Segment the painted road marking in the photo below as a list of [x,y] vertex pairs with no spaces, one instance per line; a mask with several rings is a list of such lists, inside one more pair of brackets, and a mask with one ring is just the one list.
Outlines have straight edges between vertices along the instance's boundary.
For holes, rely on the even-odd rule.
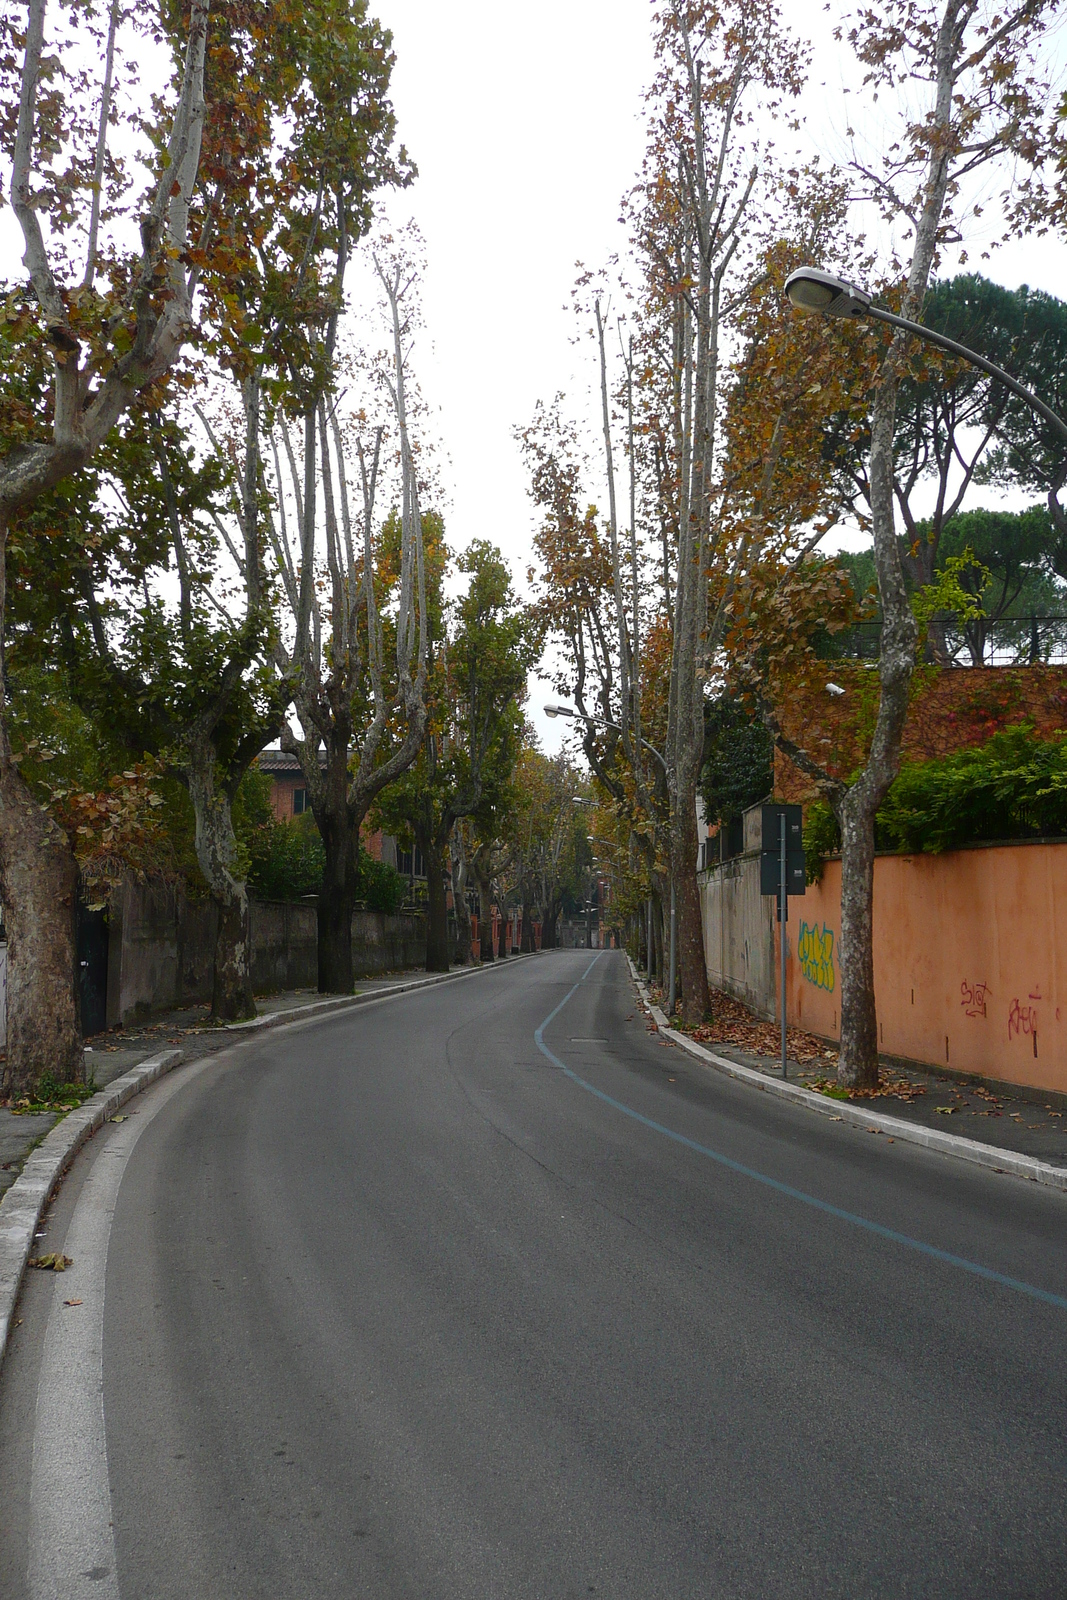
[[534,1039],[539,1050],[575,1084],[629,1118],[714,1162],[733,1173],[760,1184],[784,1196],[886,1240],[998,1285],[1067,1311],[1067,1298],[1006,1275],[829,1203],[737,1161],[650,1118],[581,1078],[546,1045],[543,1038],[544,1029],[559,1015],[600,959],[599,954],[564,998],[534,1032]]
[[147,1125],[181,1088],[218,1057],[178,1069],[138,1099],[138,1116],[122,1123],[99,1148],[76,1205],[63,1247],[74,1263],[55,1282],[39,1374],[32,1462],[28,1580],[30,1600],[119,1600],[107,1457],[103,1386],[104,1303],[108,1244],[118,1193],[130,1154]]

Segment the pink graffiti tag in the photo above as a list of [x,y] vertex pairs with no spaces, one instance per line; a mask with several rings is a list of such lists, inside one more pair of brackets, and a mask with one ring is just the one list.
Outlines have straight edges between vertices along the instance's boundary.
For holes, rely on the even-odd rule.
[[1037,1008],[1029,1005],[1021,1006],[1019,999],[1014,998],[1008,1011],[1008,1039],[1020,1034],[1027,1035],[1037,1034]]
[[961,984],[961,1005],[968,1017],[986,1017],[987,1013],[986,1002],[987,995],[991,992],[988,983],[969,984],[965,979]]

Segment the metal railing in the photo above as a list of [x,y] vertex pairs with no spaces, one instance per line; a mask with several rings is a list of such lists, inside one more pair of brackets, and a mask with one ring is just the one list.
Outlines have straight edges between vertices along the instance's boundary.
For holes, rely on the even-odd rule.
[[[1067,665],[1067,616],[1047,616],[1029,615],[988,620],[983,618],[962,626],[957,619],[934,620],[928,658],[944,666],[1019,666],[1048,664]],[[823,635],[816,643],[817,654],[824,659],[857,660],[875,662],[878,658],[882,624],[877,621],[861,622],[835,635]]]

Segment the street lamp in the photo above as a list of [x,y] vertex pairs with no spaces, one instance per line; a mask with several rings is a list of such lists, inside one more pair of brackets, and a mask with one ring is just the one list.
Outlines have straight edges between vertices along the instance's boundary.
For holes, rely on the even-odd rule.
[[[677,969],[676,890],[672,866],[670,892],[670,921],[668,1015],[673,1015]],[[616,724],[598,716],[579,712],[568,705],[544,705],[545,714],[551,718],[559,716],[578,719],[622,733],[622,729]],[[638,741],[657,759],[666,775],[668,772],[667,762],[663,755],[644,738]],[[649,975],[651,975],[651,955],[649,961]],[[649,952],[651,949],[651,938],[649,938]]]
[[793,272],[786,280],[785,293],[791,304],[800,311],[843,318],[847,320],[872,319],[889,324],[961,358],[999,381],[1034,411],[1041,416],[1067,441],[1067,422],[1002,368],[949,337],[912,320],[901,317],[873,304],[869,293],[839,277],[816,268],[805,267]]
[[[582,713],[571,707],[557,704],[544,706],[545,715],[551,718],[559,716],[576,719],[602,726],[610,730],[622,733],[623,729],[617,724],[597,715],[586,713]],[[666,760],[660,752],[644,738],[640,738],[638,742],[653,755],[666,773],[668,769]]]

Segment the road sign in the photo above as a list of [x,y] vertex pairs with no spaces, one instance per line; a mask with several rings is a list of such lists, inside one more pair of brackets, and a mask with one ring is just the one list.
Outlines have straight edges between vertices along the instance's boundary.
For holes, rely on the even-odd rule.
[[798,805],[764,805],[762,809],[761,870],[761,895],[775,895],[777,902],[777,916],[780,926],[780,1036],[782,1077],[787,1077],[787,1028],[786,1019],[787,997],[786,967],[787,953],[786,927],[789,895],[805,895],[805,865],[802,834],[802,808]]
[[[765,851],[761,853],[761,896],[777,896],[780,892],[780,853]],[[806,892],[806,872],[805,859],[802,854],[799,858],[787,854],[786,867],[786,887],[788,896],[803,896]]]
[[798,805],[763,805],[762,810],[761,867],[761,894],[779,896],[781,885],[781,825],[784,812],[786,845],[786,896],[804,895],[806,891],[806,876],[802,834],[802,808]]

